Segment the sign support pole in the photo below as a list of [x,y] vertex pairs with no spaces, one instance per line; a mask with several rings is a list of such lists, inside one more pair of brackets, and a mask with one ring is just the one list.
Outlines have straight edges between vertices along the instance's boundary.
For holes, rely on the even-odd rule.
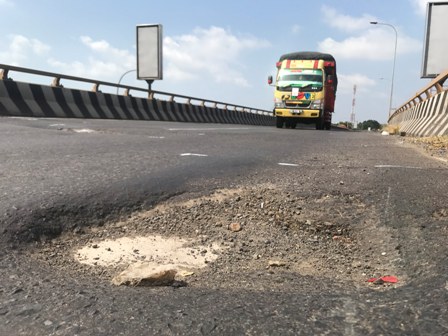
[[146,80],[146,81],[148,85],[148,91],[151,91],[152,89],[152,85],[154,81],[155,80]]

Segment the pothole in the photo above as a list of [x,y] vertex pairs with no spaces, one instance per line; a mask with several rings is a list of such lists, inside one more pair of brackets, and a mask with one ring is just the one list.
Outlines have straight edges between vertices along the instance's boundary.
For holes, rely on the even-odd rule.
[[184,268],[200,268],[217,259],[218,253],[221,249],[219,245],[215,243],[210,246],[198,245],[192,245],[194,241],[175,237],[165,238],[161,236],[140,236],[138,237],[123,237],[112,240],[99,241],[80,248],[75,254],[75,260],[81,263],[95,266],[112,267],[114,268],[119,267],[137,262],[143,262],[154,265],[167,264],[177,265]]
[[278,189],[267,184],[254,187],[243,187],[235,189],[220,190],[209,196],[189,199],[184,195],[163,203],[151,210],[137,213],[125,220],[108,224],[102,227],[78,229],[50,242],[38,251],[38,257],[57,267],[88,275],[111,279],[130,265],[146,264],[150,269],[162,266],[174,267],[179,271],[190,271],[187,285],[205,287],[243,287],[255,289],[280,289],[284,287],[301,286],[303,282],[296,280],[308,277],[328,280],[354,286],[369,286],[366,282],[370,277],[398,274],[393,262],[397,259],[397,250],[384,238],[387,234],[377,222],[378,214],[374,207],[368,207],[355,195],[339,193],[315,195],[301,194],[296,191]]
[[[113,283],[118,285],[123,284],[139,284],[151,277],[160,284],[171,283],[176,275],[183,276],[192,275],[196,269],[205,267],[209,263],[215,261],[218,257],[218,253],[222,248],[215,243],[209,246],[199,245],[194,240],[175,237],[149,236],[135,236],[104,240],[92,243],[77,250],[74,256],[75,260],[82,264],[105,267],[116,270],[126,266],[127,268],[113,278]],[[165,278],[168,274],[169,278]]]

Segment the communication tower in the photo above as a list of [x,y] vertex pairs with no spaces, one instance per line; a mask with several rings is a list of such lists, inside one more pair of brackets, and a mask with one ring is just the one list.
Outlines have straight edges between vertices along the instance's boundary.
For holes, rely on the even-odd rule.
[[350,122],[352,123],[352,127],[355,128],[357,128],[356,118],[355,111],[356,93],[356,83],[353,88],[353,96],[352,105],[352,109],[350,117]]

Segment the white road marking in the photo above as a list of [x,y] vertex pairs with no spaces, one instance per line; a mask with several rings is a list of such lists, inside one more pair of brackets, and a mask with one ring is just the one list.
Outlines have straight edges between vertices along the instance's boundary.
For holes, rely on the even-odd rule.
[[352,335],[356,335],[355,329],[354,327],[359,324],[359,319],[356,317],[358,316],[356,308],[356,302],[349,298],[346,298],[344,303],[343,306],[344,306],[343,310],[345,314],[344,322],[345,322],[344,334],[349,336]]
[[50,124],[49,127],[56,127],[65,126],[65,124]]
[[278,165],[285,166],[291,166],[295,167],[299,166],[298,164],[288,163],[278,163]]
[[74,132],[79,133],[94,133],[95,131],[91,129],[73,129]]
[[148,138],[153,139],[163,139],[166,137],[162,136],[148,136]]
[[238,128],[234,127],[236,128],[170,128],[167,130],[172,131],[206,131],[223,130],[247,130],[250,128]]
[[378,168],[396,168],[413,169],[424,169],[420,167],[409,166],[393,165],[376,165],[373,167]]
[[183,153],[179,155],[184,156],[194,156],[203,157],[207,157],[208,155],[203,154],[187,153]]
[[39,120],[38,118],[22,117],[7,117],[10,119],[20,119],[24,120],[33,121]]
[[392,187],[388,187],[388,191],[387,196],[385,210],[385,221],[388,222],[389,213],[390,203]]

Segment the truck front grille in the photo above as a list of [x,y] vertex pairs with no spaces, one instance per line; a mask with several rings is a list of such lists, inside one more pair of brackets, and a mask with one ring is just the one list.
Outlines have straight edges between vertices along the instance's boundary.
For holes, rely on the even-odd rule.
[[307,108],[310,106],[311,102],[312,101],[306,100],[296,100],[292,101],[292,100],[287,101],[289,100],[285,101],[285,105],[286,107],[297,108]]

